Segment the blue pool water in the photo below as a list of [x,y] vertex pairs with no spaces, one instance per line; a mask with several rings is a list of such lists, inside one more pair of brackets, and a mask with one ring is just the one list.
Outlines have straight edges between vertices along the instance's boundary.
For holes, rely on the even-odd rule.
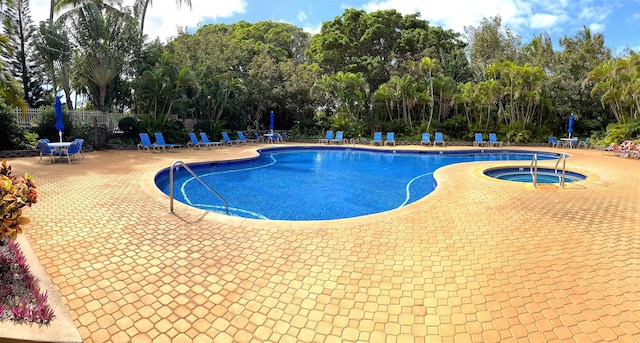
[[[501,168],[497,169],[493,169],[485,171],[484,174],[491,177],[502,180],[518,182],[531,183],[533,178],[529,168]],[[550,184],[555,183],[559,183],[559,178],[554,169],[542,168],[538,168],[537,182],[542,184],[546,183]],[[585,180],[586,176],[582,174],[567,171],[565,174],[565,183]]]
[[[243,161],[191,164],[190,168],[228,201],[230,214],[247,218],[281,220],[325,220],[355,217],[392,210],[414,202],[432,192],[437,185],[432,173],[439,168],[450,164],[476,161],[531,160],[534,153],[538,154],[538,159],[556,159],[559,155],[550,153],[494,150],[484,152],[467,152],[381,151],[353,148],[277,148],[260,150],[260,157]],[[181,167],[174,174],[174,196],[176,200],[201,209],[224,213],[224,204]],[[168,168],[156,174],[155,184],[165,193],[169,194],[169,176]]]

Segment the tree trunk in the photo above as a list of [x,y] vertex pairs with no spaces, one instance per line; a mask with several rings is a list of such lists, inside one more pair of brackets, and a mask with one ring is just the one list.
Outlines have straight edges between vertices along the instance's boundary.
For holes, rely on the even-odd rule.
[[145,0],[140,20],[141,20],[140,27],[140,31],[141,37],[142,37],[144,33],[143,28],[144,30],[144,23],[146,15],[146,13],[150,0]]

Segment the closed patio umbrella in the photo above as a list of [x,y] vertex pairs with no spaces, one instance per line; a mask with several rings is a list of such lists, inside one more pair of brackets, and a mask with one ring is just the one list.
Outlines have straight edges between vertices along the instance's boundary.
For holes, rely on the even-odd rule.
[[572,113],[569,118],[568,125],[568,133],[570,139],[573,132],[574,117]]
[[274,113],[272,110],[270,113],[270,125],[269,127],[271,131],[272,133],[274,129]]
[[59,132],[60,142],[62,142],[62,131],[64,130],[64,126],[62,118],[62,105],[59,96],[56,96],[55,104],[54,109],[55,110],[56,122],[55,126],[56,128]]

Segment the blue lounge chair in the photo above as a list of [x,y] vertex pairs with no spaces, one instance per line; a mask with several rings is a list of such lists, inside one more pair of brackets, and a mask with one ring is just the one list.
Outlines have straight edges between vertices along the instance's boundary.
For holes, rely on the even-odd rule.
[[559,147],[560,143],[556,137],[554,136],[549,136],[548,139],[548,145],[554,147]]
[[377,144],[381,145],[383,144],[382,139],[382,132],[374,132],[374,135],[373,140],[370,141],[370,144],[373,145]]
[[38,148],[40,151],[40,155],[39,164],[41,160],[43,155],[46,155],[50,157],[50,163],[54,162],[53,161],[54,156],[59,156],[59,155],[58,151],[52,148],[45,142],[41,140],[38,144]]
[[255,133],[256,137],[256,142],[264,142],[265,140],[263,136],[262,136],[257,132]]
[[156,142],[155,142],[157,146],[163,149],[165,152],[167,148],[171,151],[175,148],[179,148],[182,146],[179,144],[174,144],[166,143],[165,141],[162,133],[155,133]]
[[325,138],[319,140],[319,143],[330,143],[332,141],[333,137],[333,131],[329,130],[327,132],[326,130]]
[[475,133],[475,138],[474,143],[473,141],[474,146],[480,146],[487,145],[487,142],[483,140],[483,136],[482,133]]
[[159,147],[157,144],[152,143],[148,134],[146,133],[141,133],[139,134],[141,141],[137,146],[138,151],[146,149],[149,153],[152,150],[154,150]]
[[228,144],[232,145],[234,143],[242,143],[238,140],[231,140],[229,137],[227,132],[223,132],[221,133],[222,135],[224,144]]
[[388,144],[393,144],[395,147],[396,142],[395,141],[395,136],[394,132],[388,132],[386,138],[386,139],[384,142],[385,147]]
[[584,141],[582,141],[577,144],[577,148],[580,148],[582,146],[586,148],[588,148],[588,144],[589,138],[588,136]]
[[73,156],[80,154],[81,146],[79,142],[75,141],[74,142],[70,144],[68,148],[65,150],[60,151],[60,156],[66,156],[69,164],[70,163]]
[[207,148],[211,146],[216,146],[220,144],[217,142],[210,142],[198,141],[197,137],[194,132],[190,132],[189,135],[191,141],[188,144],[200,149]]
[[330,143],[332,143],[334,142],[338,144],[343,144],[345,141],[344,136],[344,132],[342,131],[337,131],[336,134],[335,138],[330,140]]
[[501,146],[503,145],[502,141],[498,141],[495,133],[490,133],[489,136],[489,145],[492,146]]
[[443,139],[443,135],[442,132],[436,132],[435,135],[434,146],[438,144],[438,143],[442,144],[443,148],[445,145],[445,143]]
[[191,132],[188,134],[190,138],[190,142],[187,143],[187,147],[193,146],[195,148],[203,149],[203,145],[202,143],[198,141],[197,136],[192,132]]
[[423,133],[422,136],[421,145],[430,145],[432,144],[431,140],[430,135],[429,133]]
[[252,143],[257,141],[254,139],[247,139],[242,131],[239,131],[237,132],[238,136],[238,140],[241,142],[246,144],[251,142]]
[[201,143],[207,145],[214,145],[216,146],[222,144],[221,142],[211,142],[205,132],[201,132],[200,134],[201,138]]

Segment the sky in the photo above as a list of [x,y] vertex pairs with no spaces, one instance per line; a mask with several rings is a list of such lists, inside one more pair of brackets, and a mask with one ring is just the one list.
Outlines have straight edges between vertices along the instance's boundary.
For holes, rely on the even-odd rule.
[[[343,13],[346,8],[362,9],[368,12],[385,9],[394,9],[403,14],[421,13],[420,19],[428,20],[432,24],[464,34],[464,26],[477,26],[483,19],[499,15],[503,24],[522,37],[522,43],[528,43],[534,34],[549,33],[557,50],[559,37],[573,36],[585,26],[591,29],[592,33],[602,33],[605,38],[605,43],[615,54],[622,54],[626,46],[640,52],[640,0],[222,0],[192,0],[192,10],[183,5],[180,9],[173,0],[155,0],[148,11],[145,23],[145,32],[151,39],[158,37],[164,41],[176,35],[179,27],[186,28],[190,32],[201,25],[211,23],[234,23],[242,20],[252,23],[268,20],[290,23],[310,33],[318,33],[323,22],[332,20]],[[38,22],[48,18],[50,0],[30,0],[32,21]],[[124,0],[124,4],[133,4],[132,0]]]

